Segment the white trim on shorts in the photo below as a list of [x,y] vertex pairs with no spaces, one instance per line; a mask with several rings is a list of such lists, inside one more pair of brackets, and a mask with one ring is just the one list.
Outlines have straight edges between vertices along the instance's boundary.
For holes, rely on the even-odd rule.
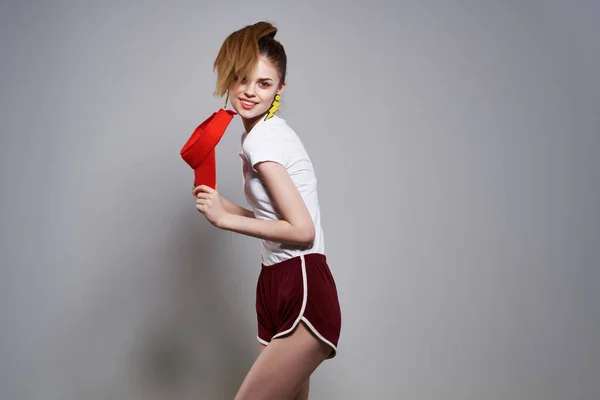
[[[337,348],[328,340],[322,335],[318,331],[310,322],[304,315],[308,298],[307,283],[307,276],[305,260],[304,255],[300,255],[301,260],[301,264],[303,284],[303,300],[301,309],[299,315],[292,326],[288,330],[278,333],[272,337],[271,341],[272,340],[290,333],[295,329],[300,321],[304,321],[308,328],[321,340],[330,346],[337,353]],[[265,346],[270,343],[262,339],[257,335],[258,341]]]
[[262,339],[257,335],[257,340],[258,340],[260,344],[265,345],[265,346],[269,344],[270,343]]

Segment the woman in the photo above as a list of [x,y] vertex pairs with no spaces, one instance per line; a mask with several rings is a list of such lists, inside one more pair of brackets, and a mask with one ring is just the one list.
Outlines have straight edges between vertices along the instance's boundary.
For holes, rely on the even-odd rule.
[[274,39],[277,29],[268,22],[260,22],[231,33],[223,43],[214,64],[218,76],[216,94],[220,96],[227,94],[232,106],[241,117],[244,126],[240,155],[242,159],[245,196],[253,211],[248,210],[220,196],[219,191],[204,185],[193,188],[197,209],[216,227],[261,239],[261,267],[256,290],[256,305],[260,354],[243,382],[235,399],[308,399],[311,373],[325,360],[335,357],[341,328],[341,315],[335,283],[326,261],[317,190],[317,181],[311,160],[298,136],[276,112],[285,87],[287,57],[283,46]]

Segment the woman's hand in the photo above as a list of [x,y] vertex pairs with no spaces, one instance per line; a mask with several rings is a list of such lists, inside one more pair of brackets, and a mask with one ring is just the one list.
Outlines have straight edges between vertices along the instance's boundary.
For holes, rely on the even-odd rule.
[[203,214],[210,223],[217,227],[221,228],[222,222],[227,213],[225,210],[222,199],[218,191],[205,185],[201,185],[194,188],[193,193],[196,198],[196,209]]

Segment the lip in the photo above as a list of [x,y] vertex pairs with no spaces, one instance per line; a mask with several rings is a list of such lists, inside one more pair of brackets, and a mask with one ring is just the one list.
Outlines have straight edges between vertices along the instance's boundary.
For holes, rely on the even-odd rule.
[[[241,106],[246,110],[249,110],[253,108],[257,103],[247,99],[241,98],[239,98]],[[252,104],[250,105],[248,105],[243,102],[247,102]]]

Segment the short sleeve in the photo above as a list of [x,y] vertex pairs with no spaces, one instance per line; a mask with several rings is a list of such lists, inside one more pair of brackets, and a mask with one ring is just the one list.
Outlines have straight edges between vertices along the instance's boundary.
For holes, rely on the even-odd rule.
[[276,162],[287,168],[290,160],[292,147],[290,140],[285,130],[272,129],[254,132],[247,137],[243,144],[243,150],[246,157],[251,166],[255,171],[255,165],[261,162],[270,161]]

